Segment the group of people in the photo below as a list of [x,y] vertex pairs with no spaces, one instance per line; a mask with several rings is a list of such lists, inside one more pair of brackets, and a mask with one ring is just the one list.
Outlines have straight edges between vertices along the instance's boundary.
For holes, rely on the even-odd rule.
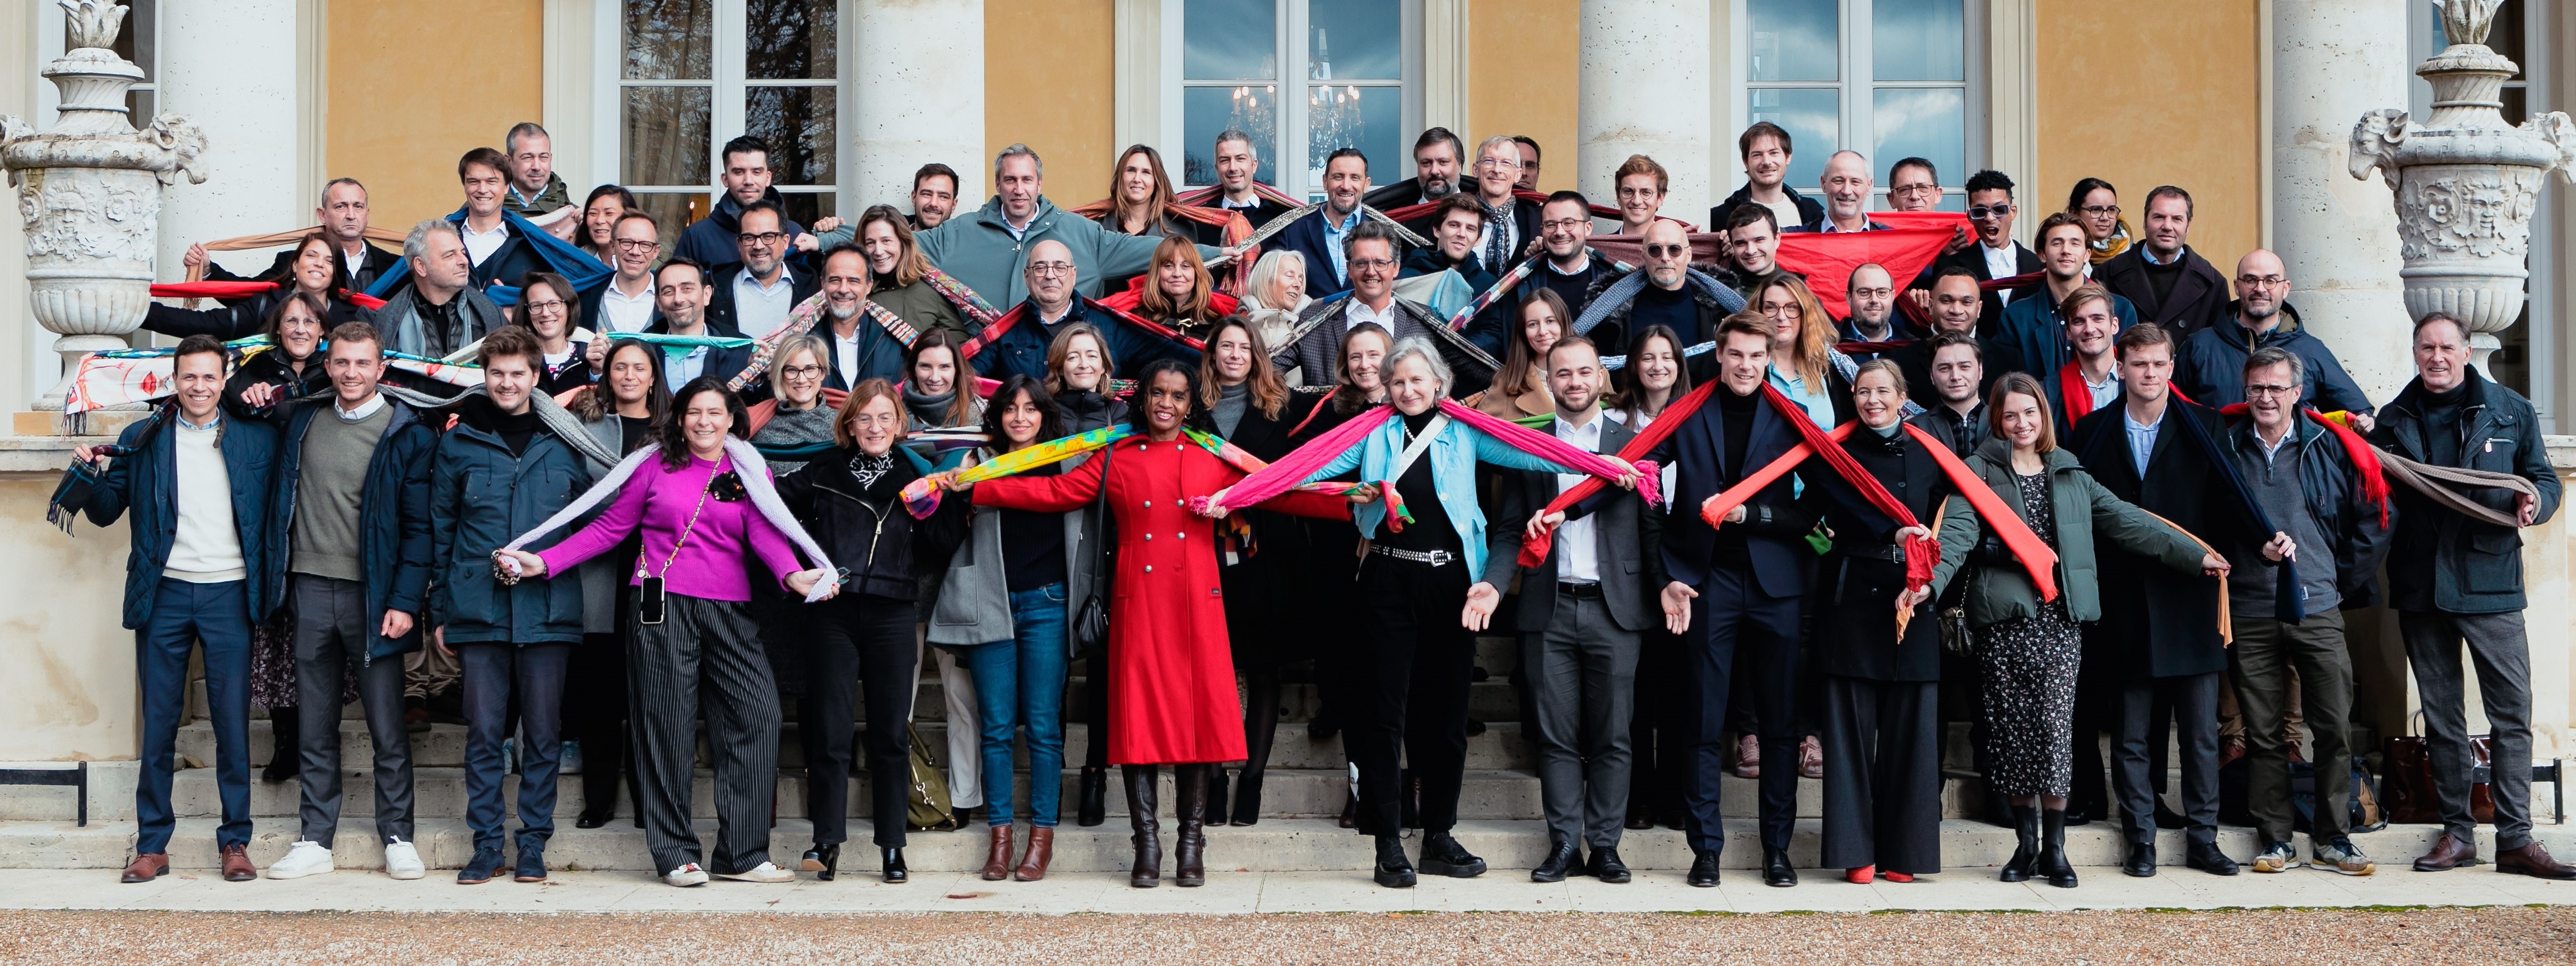
[[[993,159],[994,197],[964,213],[953,168],[922,167],[909,201],[801,226],[786,215],[757,138],[724,145],[721,193],[703,220],[667,226],[612,184],[573,205],[536,124],[461,159],[462,208],[412,227],[399,258],[368,245],[364,186],[333,180],[310,233],[258,278],[274,288],[203,311],[154,304],[145,327],[178,337],[169,403],[76,463],[66,498],[99,524],[133,513],[126,624],[137,632],[145,723],[134,882],[167,870],[172,750],[192,647],[202,640],[224,815],[217,839],[227,879],[248,880],[248,705],[265,705],[302,786],[301,834],[270,878],[330,872],[340,798],[339,709],[363,708],[387,872],[416,879],[410,744],[425,688],[461,681],[472,854],[457,881],[543,881],[566,737],[585,749],[583,827],[611,820],[623,774],[656,867],[671,885],[836,876],[859,744],[881,877],[903,882],[914,696],[927,661],[943,681],[954,820],[987,822],[986,880],[1043,878],[1061,815],[1069,717],[1085,723],[1075,821],[1105,822],[1109,765],[1120,767],[1140,888],[1162,881],[1161,769],[1172,766],[1173,881],[1204,883],[1208,824],[1256,824],[1288,665],[1313,660],[1323,707],[1310,735],[1341,738],[1354,780],[1342,823],[1374,838],[1379,885],[1487,871],[1456,836],[1479,634],[1509,634],[1551,842],[1532,878],[1628,881],[1621,832],[1668,822],[1686,833],[1692,886],[1718,883],[1724,775],[1756,779],[1763,882],[1796,885],[1789,848],[1801,775],[1824,783],[1823,863],[1856,883],[1939,872],[1945,721],[1973,721],[1974,771],[2018,846],[2001,876],[2075,886],[2063,829],[2117,818],[2129,875],[2154,875],[2158,828],[2183,828],[2189,867],[2235,875],[2216,838],[2219,762],[2248,756],[2259,870],[2374,871],[2346,830],[2353,675],[2339,611],[2376,602],[2383,557],[2426,710],[2445,833],[2419,870],[2475,864],[2459,643],[2473,651],[2497,761],[2529,757],[2529,692],[2517,532],[2558,505],[2530,402],[2469,366],[2465,326],[2437,312],[2415,322],[2416,380],[2376,409],[2291,307],[2280,258],[2252,251],[2228,281],[2187,245],[2191,196],[2158,186],[2136,233],[2108,183],[2086,178],[2023,247],[2012,179],[1984,170],[1966,181],[1967,218],[1925,268],[1813,279],[1779,260],[1783,234],[1879,231],[1868,159],[1837,151],[1812,198],[1785,184],[1790,135],[1760,122],[1738,140],[1747,183],[1697,227],[1661,214],[1668,174],[1644,155],[1618,168],[1616,206],[1533,189],[1537,143],[1428,130],[1413,145],[1414,178],[1377,187],[1357,149],[1333,151],[1312,204],[1256,183],[1253,138],[1229,130],[1214,145],[1218,186],[1178,193],[1152,147],[1121,153],[1105,201],[1068,210],[1047,199],[1039,155],[1015,144]],[[794,697],[813,845],[790,865],[769,855],[784,694]],[[2576,879],[2530,839],[2525,772],[2493,772],[2499,868]],[[2439,494],[2384,482],[2383,458],[2524,483]],[[1890,165],[1889,211],[1935,212],[1945,195],[1932,162]],[[714,770],[715,854],[703,855],[689,804],[700,731]],[[2292,848],[2298,720],[2315,763],[2307,858]],[[2161,801],[2168,733],[2182,753],[2178,811]],[[1440,309],[1411,296],[1455,281],[1475,298]],[[472,366],[462,385],[389,360]],[[1841,286],[1847,317],[1832,318],[1812,284]],[[515,835],[501,794],[520,774]]]

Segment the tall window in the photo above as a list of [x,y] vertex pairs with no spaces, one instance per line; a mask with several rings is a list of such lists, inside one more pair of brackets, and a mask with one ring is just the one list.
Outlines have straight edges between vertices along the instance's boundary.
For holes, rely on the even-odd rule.
[[[1932,160],[1946,186],[1964,183],[1971,161],[1972,123],[1982,116],[1982,105],[1971,111],[1968,0],[1747,0],[1743,7],[1746,121],[1769,121],[1789,131],[1795,148],[1786,182],[1804,193],[1814,193],[1826,159],[1837,149],[1858,150],[1869,157],[1880,196],[1887,191],[1887,166],[1907,156]],[[1963,204],[1963,196],[1954,193],[1944,200],[1947,208]]]
[[1191,186],[1216,183],[1212,151],[1217,134],[1231,128],[1251,134],[1261,161],[1256,178],[1294,194],[1320,195],[1324,159],[1337,148],[1358,147],[1368,156],[1372,180],[1381,183],[1405,176],[1410,139],[1408,81],[1419,69],[1409,69],[1414,4],[1371,0],[1181,0],[1166,3],[1167,16],[1176,7],[1181,21],[1179,61],[1180,180]]
[[722,144],[740,133],[766,141],[774,181],[790,218],[804,225],[837,212],[837,97],[840,0],[622,0],[619,60],[619,178],[662,223],[666,246],[681,227],[705,215],[720,184]]

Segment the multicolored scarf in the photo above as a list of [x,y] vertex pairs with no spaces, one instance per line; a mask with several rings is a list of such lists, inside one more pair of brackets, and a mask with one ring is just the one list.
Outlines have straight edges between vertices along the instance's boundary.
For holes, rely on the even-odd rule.
[[1503,295],[1513,289],[1533,274],[1543,259],[1531,257],[1506,274],[1487,290],[1477,296],[1448,319],[1447,323],[1450,330],[1462,330],[1468,321]]
[[[1120,423],[1041,443],[992,457],[958,473],[957,480],[961,485],[1002,478],[1097,451],[1138,434],[1132,423]],[[1213,455],[1247,474],[1258,474],[1268,465],[1235,445],[1212,434],[1184,427],[1181,434]],[[901,493],[909,512],[916,518],[926,518],[938,509],[942,490],[927,478],[908,483]],[[1346,493],[1356,485],[1345,483],[1323,483],[1290,488],[1334,495]],[[1204,512],[1206,497],[1192,497],[1193,508]]]
[[[1213,497],[1192,497],[1191,509],[1204,514],[1218,507],[1231,508],[1258,504],[1301,486],[1306,479],[1353,449],[1397,412],[1391,403],[1373,408],[1326,432]],[[1636,472],[1636,486],[1646,499],[1659,502],[1660,469],[1650,462],[1632,463],[1580,449],[1554,437],[1484,413],[1450,399],[1440,399],[1438,411],[1476,431],[1556,466],[1560,472],[1585,474],[1616,483]],[[1396,491],[1395,480],[1377,481],[1382,497],[1392,499]],[[1391,520],[1398,504],[1389,502]]]
[[[1205,352],[1204,343],[1161,324],[1090,298],[1077,296],[1084,307],[1101,312],[1119,321],[1197,352]],[[1033,303],[1023,302],[998,318],[966,343],[959,353],[961,363],[972,359],[984,349],[1005,336],[1017,325],[1031,316],[1030,307]]]
[[[66,415],[160,399],[175,393],[175,347],[102,351],[83,358],[66,395]],[[456,386],[479,386],[483,382],[481,368],[387,350],[384,355],[390,368]],[[224,343],[234,364],[274,347],[268,336],[258,335]],[[327,352],[327,340],[316,347],[316,353]]]
[[973,321],[978,327],[990,325],[1001,312],[959,281],[935,267],[927,267],[923,279],[931,285],[932,289]]

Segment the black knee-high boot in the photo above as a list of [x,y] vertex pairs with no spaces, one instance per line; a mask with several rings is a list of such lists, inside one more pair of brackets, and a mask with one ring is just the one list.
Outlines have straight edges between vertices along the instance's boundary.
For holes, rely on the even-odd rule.
[[1211,791],[1215,781],[1222,773],[1219,763],[1175,765],[1176,789],[1175,802],[1178,825],[1174,857],[1174,884],[1183,887],[1196,887],[1204,884],[1205,822],[1210,809]]
[[[1245,726],[1247,746],[1247,760],[1235,783],[1230,823],[1239,826],[1255,825],[1259,818],[1263,781],[1278,729],[1281,699],[1279,673],[1275,668],[1246,674]],[[1212,810],[1222,811],[1226,800],[1221,794],[1212,798]],[[1223,813],[1211,817],[1223,820]]]
[[268,717],[271,722],[274,742],[271,759],[261,773],[261,780],[272,783],[281,782],[298,775],[300,760],[298,748],[298,710],[294,705],[269,709]]
[[1122,765],[1121,772],[1125,785],[1133,835],[1134,856],[1131,865],[1131,887],[1152,888],[1160,884],[1162,851],[1159,841],[1157,790],[1159,767],[1155,765]]

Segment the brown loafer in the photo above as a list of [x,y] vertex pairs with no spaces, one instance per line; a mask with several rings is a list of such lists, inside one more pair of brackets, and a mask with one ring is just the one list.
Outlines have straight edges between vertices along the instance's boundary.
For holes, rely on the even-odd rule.
[[1744,735],[1739,737],[1735,758],[1731,768],[1738,777],[1751,779],[1759,778],[1761,766],[1761,753],[1758,736],[1753,735]]
[[1814,736],[1809,736],[1802,739],[1798,749],[1799,771],[1802,778],[1814,780],[1823,778],[1823,757],[1819,739]]
[[2497,872],[2517,874],[2552,880],[2576,880],[2576,867],[2556,862],[2538,842],[2534,841],[2516,849],[2499,851],[2496,857]]
[[258,870],[247,857],[245,844],[234,844],[221,848],[221,865],[223,877],[228,882],[242,882],[253,881],[259,877]]
[[2465,842],[2446,833],[2439,837],[2431,850],[2414,861],[2412,868],[2417,871],[2430,872],[2445,871],[2464,866],[2474,866],[2480,863],[2474,842]]
[[1006,824],[998,824],[990,827],[990,840],[988,857],[979,874],[984,881],[1002,881],[1010,875],[1014,832],[1013,826]]
[[169,862],[166,853],[137,854],[134,860],[122,871],[121,882],[129,884],[150,882],[169,870]]
[[1028,847],[1015,874],[1016,879],[1023,882],[1040,881],[1045,877],[1051,858],[1054,827],[1033,827],[1030,834]]

